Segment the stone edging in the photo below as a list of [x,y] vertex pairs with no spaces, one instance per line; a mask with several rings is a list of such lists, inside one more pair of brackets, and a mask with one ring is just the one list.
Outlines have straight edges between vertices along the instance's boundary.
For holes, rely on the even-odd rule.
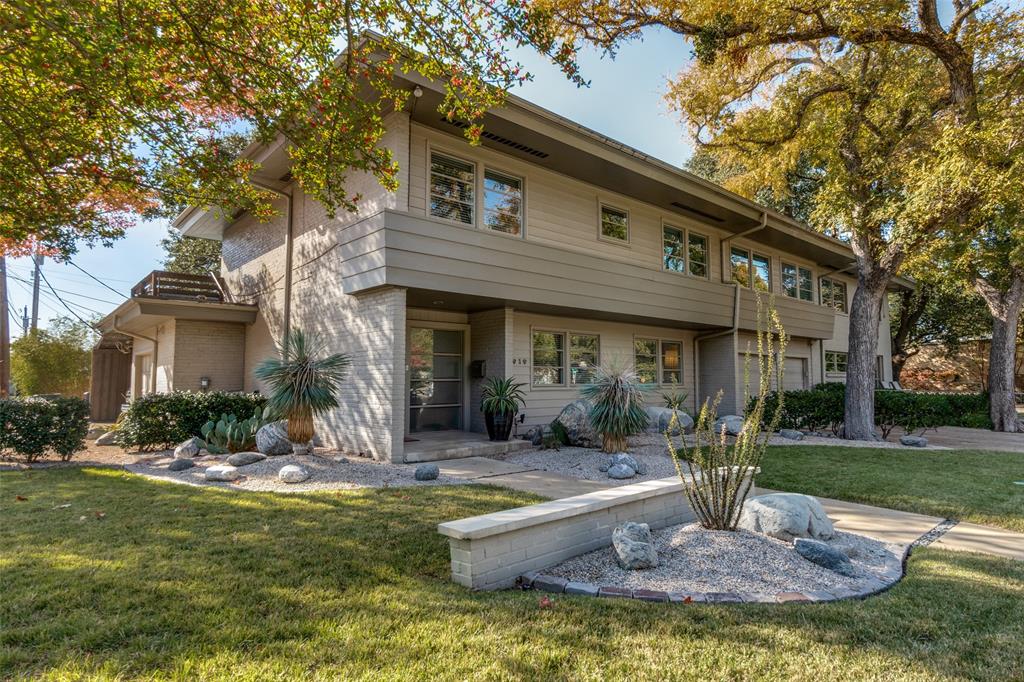
[[844,588],[817,591],[769,593],[737,592],[671,592],[615,586],[600,586],[589,583],[572,581],[538,572],[528,572],[516,578],[516,588],[523,590],[536,590],[544,592],[607,598],[622,598],[653,602],[689,603],[815,603],[866,598],[886,591],[901,580],[905,574],[907,560],[913,548],[930,544],[950,530],[957,522],[945,520],[905,547],[901,557],[894,557],[887,564],[884,570],[861,591]]

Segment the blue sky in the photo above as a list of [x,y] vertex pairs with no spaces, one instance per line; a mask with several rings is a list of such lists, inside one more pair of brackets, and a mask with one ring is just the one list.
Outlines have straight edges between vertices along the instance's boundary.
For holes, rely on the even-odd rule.
[[[676,74],[690,57],[690,49],[680,38],[665,31],[647,32],[643,42],[630,43],[620,50],[615,59],[604,58],[596,51],[586,52],[581,59],[582,75],[592,83],[589,88],[577,89],[556,69],[532,52],[523,51],[516,55],[536,79],[515,91],[519,95],[570,119],[658,158],[677,165],[683,164],[691,152],[686,130],[668,110],[663,100],[667,79]],[[153,269],[159,269],[163,256],[158,242],[167,232],[167,221],[140,223],[111,248],[85,248],[72,260],[82,268],[124,294]],[[77,269],[47,261],[43,270],[51,286],[84,317],[107,313],[124,299],[92,280]],[[11,324],[12,339],[21,335],[20,319],[23,308],[31,305],[30,285],[22,280],[31,280],[32,265],[29,259],[8,260],[10,305],[17,321]],[[40,326],[45,327],[50,319],[68,313],[43,284],[40,306]]]

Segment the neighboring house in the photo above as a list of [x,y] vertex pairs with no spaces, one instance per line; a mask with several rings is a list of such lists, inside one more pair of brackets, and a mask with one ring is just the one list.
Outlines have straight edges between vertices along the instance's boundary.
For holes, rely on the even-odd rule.
[[[285,198],[276,204],[280,217],[263,225],[247,214],[228,220],[215,210],[188,209],[174,223],[186,235],[222,240],[222,271],[227,303],[194,304],[213,318],[179,317],[179,311],[149,312],[141,296],[126,303],[153,324],[146,333],[127,326],[127,314],[116,311],[104,321],[107,329],[159,338],[159,351],[136,339],[133,393],[195,387],[196,377],[207,376],[216,389],[260,389],[253,367],[273,353],[288,324],[322,336],[330,350],[350,353],[354,362],[337,408],[317,426],[327,445],[401,462],[407,439],[429,431],[485,429],[478,405],[484,376],[511,376],[526,384],[525,426],[550,422],[590,378],[594,364],[633,364],[648,383],[663,390],[675,384],[688,393],[691,408],[722,390],[722,414],[743,410],[744,352],[753,344],[757,310],[751,285],[770,289],[791,340],[785,360],[786,389],[845,379],[849,303],[855,287],[851,249],[788,218],[515,97],[486,117],[482,146],[472,147],[463,139],[464,124],[448,122],[436,113],[441,94],[431,82],[412,76],[407,85],[424,91],[411,108],[388,115],[384,140],[400,167],[398,191],[386,193],[370,175],[352,174],[348,191],[362,194],[360,213],[327,218],[324,208],[290,182],[285,144],[250,146],[245,153],[261,163],[261,181],[295,194],[290,216]],[[879,366],[882,379],[890,380],[888,312],[883,305]]]
[[[900,384],[907,389],[931,391],[983,392],[988,390],[989,352],[990,338],[965,339],[956,353],[950,354],[941,343],[924,344],[918,352],[908,358],[901,373]],[[1015,385],[1018,392],[1024,392],[1024,343],[1018,345],[1015,364]]]

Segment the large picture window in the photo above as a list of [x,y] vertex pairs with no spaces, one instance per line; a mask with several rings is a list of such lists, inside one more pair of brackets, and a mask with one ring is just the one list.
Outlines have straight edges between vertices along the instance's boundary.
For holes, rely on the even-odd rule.
[[847,360],[848,356],[847,352],[825,351],[825,371],[829,374],[845,374],[847,370]]
[[806,301],[813,301],[813,281],[812,274],[810,269],[786,263],[782,263],[782,287],[784,295]]
[[539,387],[548,386],[583,385],[593,382],[596,369],[600,361],[600,339],[598,335],[590,334],[536,330],[532,334],[532,355],[533,359],[532,384]]
[[593,383],[595,370],[599,363],[599,337],[595,335],[569,333],[569,361],[570,383],[574,385],[580,385]]
[[431,156],[430,185],[430,216],[437,217],[469,225],[474,224],[475,187],[475,168],[473,164],[432,151]]
[[564,385],[565,345],[565,334],[556,332],[534,331],[532,335],[532,382],[534,386],[553,386]]
[[509,234],[520,235],[522,231],[523,217],[523,201],[522,180],[518,178],[494,171],[485,170],[484,177],[484,224],[488,229]]
[[628,242],[629,237],[628,226],[628,215],[627,211],[602,204],[600,206],[600,234],[602,238],[615,241]]
[[840,280],[824,277],[820,281],[820,292],[821,304],[832,308],[839,312],[843,313],[847,313],[847,307],[846,284]]

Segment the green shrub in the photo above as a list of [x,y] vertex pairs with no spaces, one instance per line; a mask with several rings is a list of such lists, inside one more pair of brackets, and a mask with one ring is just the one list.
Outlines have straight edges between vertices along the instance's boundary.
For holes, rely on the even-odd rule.
[[75,453],[83,449],[88,428],[89,402],[79,398],[55,397],[47,399],[37,398],[0,400],[0,451],[6,454],[11,451],[25,458],[27,462],[35,461],[51,450],[55,452],[65,461],[70,460]]
[[265,397],[255,393],[191,392],[179,392],[151,394],[131,401],[117,428],[117,443],[123,447],[147,450],[168,448],[192,437],[201,437],[201,429],[209,420],[216,420],[225,414],[252,414],[257,409],[262,410],[267,402]]
[[[814,431],[830,430],[837,435],[840,431],[844,420],[844,402],[845,390],[838,391],[831,387],[825,389],[797,390],[784,392],[783,408],[780,417],[780,428]],[[772,392],[765,397],[765,414],[775,414],[778,397],[777,392]],[[747,414],[753,409],[756,396],[748,401]]]

